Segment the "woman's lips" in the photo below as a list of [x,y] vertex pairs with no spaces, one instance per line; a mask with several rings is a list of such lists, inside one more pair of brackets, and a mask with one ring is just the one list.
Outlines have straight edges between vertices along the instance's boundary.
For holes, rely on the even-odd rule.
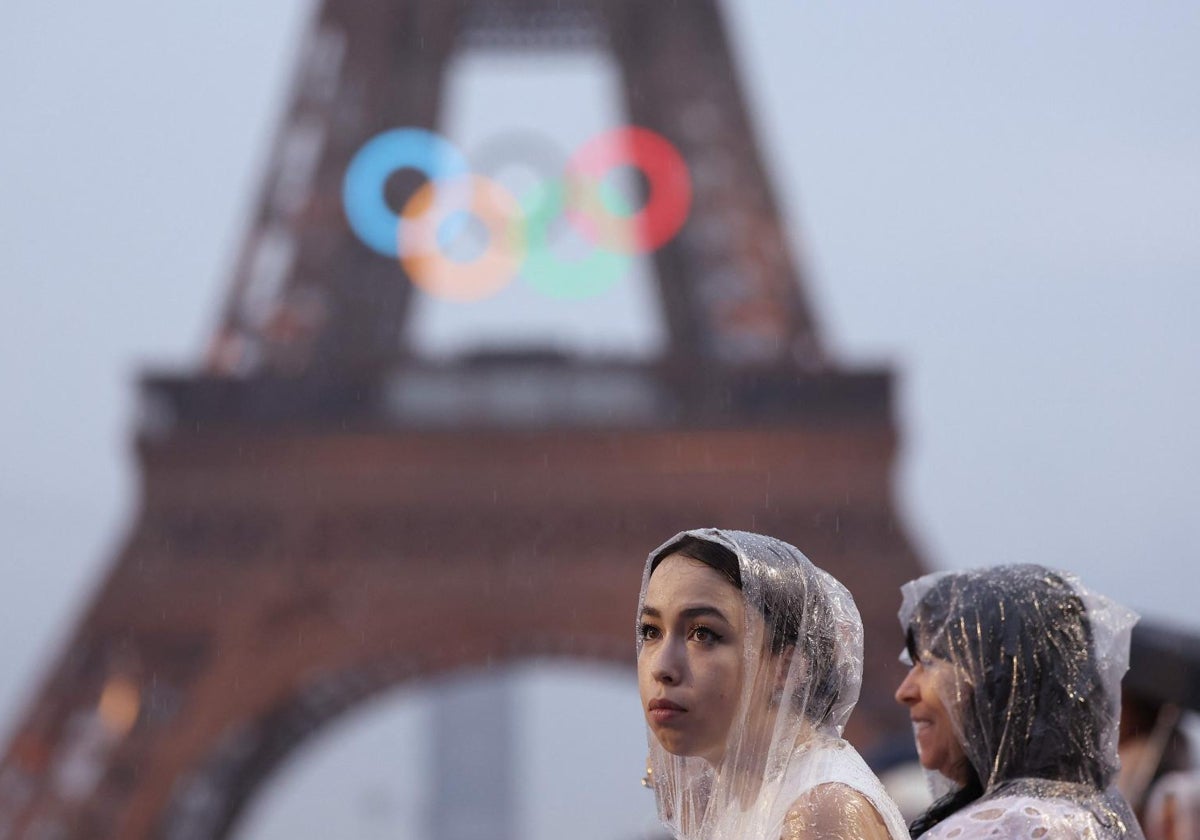
[[919,755],[925,754],[932,746],[932,740],[936,737],[932,731],[934,724],[933,720],[925,719],[912,719],[915,743]]
[[664,699],[659,699],[649,702],[647,714],[650,720],[657,724],[665,724],[673,722],[686,713],[686,709],[678,704]]

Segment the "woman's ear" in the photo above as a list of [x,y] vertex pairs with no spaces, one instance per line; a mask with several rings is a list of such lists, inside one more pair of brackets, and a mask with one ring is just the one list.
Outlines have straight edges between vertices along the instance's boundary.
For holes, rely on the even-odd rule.
[[[796,654],[796,649],[794,645],[788,644],[779,652],[769,652],[768,657],[774,672],[774,679],[771,696],[772,705],[779,705],[782,701],[783,694],[787,687],[788,678],[792,671],[793,659]],[[802,665],[804,663],[794,663]]]

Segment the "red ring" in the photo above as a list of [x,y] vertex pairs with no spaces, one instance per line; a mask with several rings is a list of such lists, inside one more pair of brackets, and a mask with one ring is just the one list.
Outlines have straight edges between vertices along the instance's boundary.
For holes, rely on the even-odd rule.
[[[691,181],[686,162],[672,143],[656,132],[636,126],[627,126],[597,135],[577,150],[568,163],[567,175],[570,182],[584,184],[583,199],[568,210],[568,218],[597,245],[621,253],[647,253],[662,246],[678,233],[688,216],[692,198]],[[627,165],[638,168],[647,179],[649,195],[645,206],[630,216],[616,216],[608,210],[599,199],[599,185],[612,169]]]

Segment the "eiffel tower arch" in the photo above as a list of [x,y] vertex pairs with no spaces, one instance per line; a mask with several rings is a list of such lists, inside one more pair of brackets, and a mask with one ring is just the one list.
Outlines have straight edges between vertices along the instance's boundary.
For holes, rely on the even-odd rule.
[[[135,525],[18,726],[0,767],[0,837],[207,839],[225,837],[264,779],[310,734],[380,692],[462,669],[548,656],[632,666],[632,613],[645,551],[681,528],[712,524],[768,532],[794,542],[851,588],[863,612],[868,642],[864,696],[848,735],[864,747],[907,729],[892,701],[896,588],[921,570],[891,500],[896,446],[888,370],[843,370],[826,355],[773,199],[715,0],[664,3],[618,0],[323,0],[310,28],[264,184],[205,367],[188,376],[147,375],[140,384],[136,443],[141,488]],[[465,50],[573,49],[581,44],[609,53],[619,70],[628,121],[668,139],[691,171],[692,212],[651,258],[668,334],[665,352],[642,362],[519,352],[432,362],[404,341],[416,292],[398,264],[365,246],[348,221],[342,195],[347,167],[368,140],[398,126],[438,128],[448,62]]]

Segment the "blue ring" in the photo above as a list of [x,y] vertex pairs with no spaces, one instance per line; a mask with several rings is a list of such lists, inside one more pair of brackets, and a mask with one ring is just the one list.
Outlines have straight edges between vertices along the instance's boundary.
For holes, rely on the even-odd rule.
[[353,158],[346,172],[343,183],[343,203],[351,229],[371,249],[382,255],[394,258],[399,256],[400,226],[406,223],[386,204],[385,183],[392,174],[406,168],[415,169],[434,182],[457,179],[469,173],[469,165],[464,155],[449,141],[430,131],[418,128],[405,128],[386,131],[369,140]]

